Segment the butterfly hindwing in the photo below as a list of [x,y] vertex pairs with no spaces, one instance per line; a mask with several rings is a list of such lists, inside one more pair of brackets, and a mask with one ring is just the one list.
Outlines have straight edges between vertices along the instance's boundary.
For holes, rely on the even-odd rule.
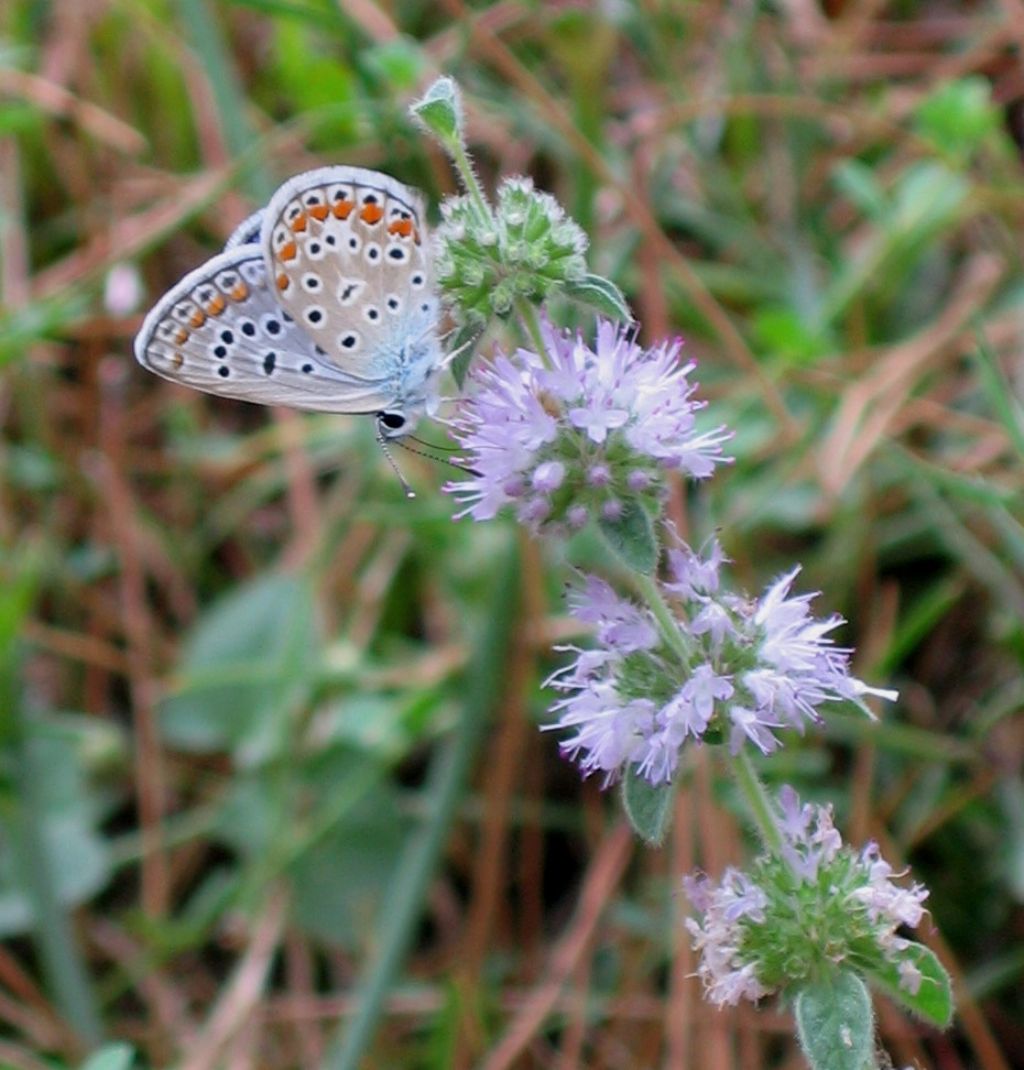
[[386,378],[346,371],[327,358],[311,335],[297,326],[288,310],[279,305],[269,280],[260,246],[242,240],[182,279],[148,314],[134,345],[138,361],[150,370],[170,380],[214,394],[265,404],[277,404],[316,411],[347,413],[372,413],[386,408],[396,393],[394,384]]
[[308,172],[292,179],[279,189],[264,212],[262,244],[277,301],[322,348],[327,360],[346,371],[383,377],[402,376],[407,341],[435,334],[438,309],[432,286],[423,206],[418,193],[384,174],[356,167],[338,166]]

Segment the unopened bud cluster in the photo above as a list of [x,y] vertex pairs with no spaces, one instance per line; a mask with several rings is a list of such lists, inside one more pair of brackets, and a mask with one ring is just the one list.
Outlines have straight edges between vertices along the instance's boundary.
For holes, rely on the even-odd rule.
[[895,965],[901,989],[916,995],[924,979],[908,953],[913,943],[895,934],[899,926],[915,927],[922,921],[927,890],[922,885],[900,886],[891,879],[896,875],[873,842],[859,852],[844,843],[834,825],[830,808],[801,803],[792,787],[780,791],[780,830],[784,839],[781,855],[763,855],[752,864],[749,874],[729,867],[718,883],[702,875],[684,878],[685,891],[701,918],[689,918],[686,924],[700,957],[699,973],[710,1001],[728,1006],[826,978],[841,966],[870,975]]
[[519,298],[538,304],[566,285],[579,280],[586,274],[587,237],[550,194],[535,190],[528,178],[515,177],[505,180],[499,188],[495,207],[486,217],[471,196],[451,197],[441,205],[443,221],[436,234],[438,284],[459,322],[483,325],[494,316],[508,316]]

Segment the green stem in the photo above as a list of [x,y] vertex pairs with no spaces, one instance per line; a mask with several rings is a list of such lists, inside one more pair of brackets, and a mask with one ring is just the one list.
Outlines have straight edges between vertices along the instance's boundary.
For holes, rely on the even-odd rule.
[[456,137],[446,142],[454,163],[458,171],[472,203],[479,217],[479,222],[493,226],[493,217],[482,188],[479,183],[461,137]]
[[746,800],[749,810],[766,848],[776,856],[780,856],[783,848],[783,838],[777,824],[774,808],[766,789],[757,774],[749,756],[744,749],[736,756],[730,756],[729,764],[735,779]]
[[686,637],[679,627],[676,618],[664,597],[654,578],[642,573],[635,573],[632,578],[635,585],[655,616],[662,636],[666,643],[680,658],[684,664],[689,664],[692,652]]
[[549,356],[534,306],[526,298],[517,298],[515,306],[521,325],[525,333],[529,338],[539,356],[543,359],[546,366],[551,367],[551,362]]
[[362,982],[360,1003],[346,1031],[336,1039],[323,1063],[324,1070],[355,1070],[365,1064],[364,1055],[381,1017],[386,996],[400,968],[421,917],[430,883],[454,818],[469,767],[502,691],[508,646],[517,614],[512,600],[518,588],[518,549],[510,547],[494,588],[495,601],[477,645],[469,671],[461,717],[451,744],[432,761],[427,792],[432,804],[424,826],[411,835],[380,909],[377,954]]

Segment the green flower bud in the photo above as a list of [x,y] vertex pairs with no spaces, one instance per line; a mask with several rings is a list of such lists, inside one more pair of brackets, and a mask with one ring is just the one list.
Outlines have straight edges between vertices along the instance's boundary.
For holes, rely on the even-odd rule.
[[586,275],[587,238],[551,195],[535,190],[529,178],[517,177],[505,180],[498,191],[496,207],[490,220],[482,221],[469,196],[448,199],[442,207],[443,222],[437,233],[438,280],[458,322],[484,324],[494,316],[509,316],[517,298],[539,303],[581,281]]

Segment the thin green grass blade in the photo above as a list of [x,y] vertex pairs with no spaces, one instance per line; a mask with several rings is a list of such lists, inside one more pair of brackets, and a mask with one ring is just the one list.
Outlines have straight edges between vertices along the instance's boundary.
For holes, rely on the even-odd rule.
[[[253,141],[254,135],[247,118],[248,105],[238,80],[233,61],[219,24],[212,16],[206,0],[178,0],[182,23],[187,29],[193,46],[200,59],[209,79],[228,149],[233,157],[243,157]],[[243,171],[243,187],[258,203],[265,204],[273,193],[273,184],[261,161]]]
[[1024,410],[1016,399],[1013,391],[1002,372],[988,343],[982,327],[976,327],[977,347],[974,354],[975,365],[978,369],[980,381],[986,396],[996,415],[1006,430],[1012,444],[1020,456],[1024,459]]
[[323,1064],[324,1070],[355,1070],[364,1064],[364,1054],[378,1025],[385,999],[401,966],[423,910],[423,904],[462,793],[467,772],[501,694],[508,648],[517,611],[515,602],[519,568],[518,547],[507,549],[504,561],[497,570],[491,611],[470,665],[461,717],[449,746],[438,752],[431,767],[426,794],[430,802],[426,823],[410,835],[385,901],[381,905],[379,938],[374,942],[379,950],[362,981],[358,1008],[346,1031],[336,1039]]

